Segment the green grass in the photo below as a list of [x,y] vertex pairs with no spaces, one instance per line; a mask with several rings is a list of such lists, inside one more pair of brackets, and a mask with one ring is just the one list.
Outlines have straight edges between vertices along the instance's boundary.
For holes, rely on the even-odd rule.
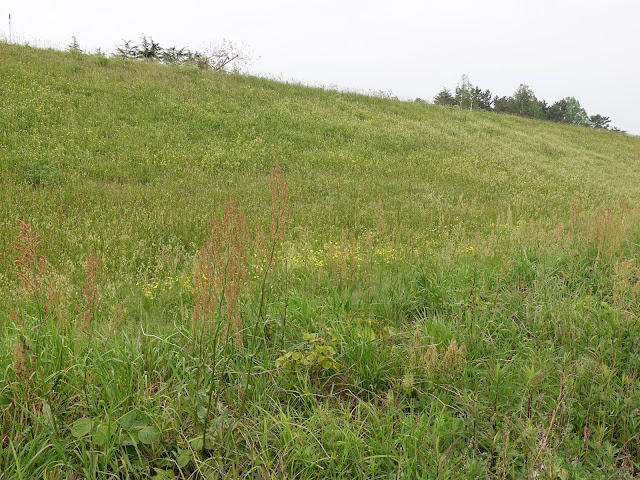
[[[317,89],[263,79],[0,44],[0,372],[0,477],[9,479],[216,478],[573,478],[630,478],[640,473],[640,139],[621,134],[481,112],[471,112]],[[271,220],[269,176],[277,160],[288,182],[290,215],[276,267],[267,270],[257,242],[249,240],[246,285],[239,296],[242,348],[234,341],[224,299],[201,324],[194,317],[195,272],[213,211],[219,217],[230,194],[247,217],[250,232],[267,229]],[[43,242],[34,250],[48,261],[37,288],[25,289],[15,248],[20,219],[28,223]],[[99,261],[88,280],[85,269],[91,251]],[[91,304],[92,285],[99,303]]]

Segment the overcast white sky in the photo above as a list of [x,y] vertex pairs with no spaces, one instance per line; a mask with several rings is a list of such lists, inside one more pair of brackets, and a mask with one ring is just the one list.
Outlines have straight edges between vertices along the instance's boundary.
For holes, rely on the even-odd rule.
[[499,95],[511,95],[521,83],[528,84],[538,97],[551,103],[567,96],[575,96],[590,115],[598,113],[611,117],[613,125],[640,136],[640,0],[443,0],[437,1],[285,0],[137,1],[112,0],[98,3],[87,0],[2,0],[0,34],[8,37],[8,13],[12,15],[12,37],[43,46],[64,47],[74,34],[83,49],[101,48],[111,51],[122,38],[137,41],[141,33],[150,35],[163,46],[188,46],[194,49],[226,39],[248,45],[260,59],[252,65],[251,72],[317,85],[365,91],[389,90],[401,98],[412,99],[418,97],[431,100],[443,86],[453,90],[463,74],[467,74],[473,84]]

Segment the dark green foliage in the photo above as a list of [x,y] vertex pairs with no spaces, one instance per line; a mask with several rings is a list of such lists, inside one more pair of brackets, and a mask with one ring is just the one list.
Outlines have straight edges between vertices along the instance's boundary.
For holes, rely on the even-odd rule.
[[448,89],[443,88],[434,99],[434,103],[438,105],[457,106],[463,109],[471,110],[476,109],[501,113],[507,113],[523,117],[543,119],[555,122],[560,122],[583,126],[589,125],[599,129],[609,129],[610,118],[599,115],[588,117],[586,112],[580,105],[579,101],[573,97],[567,97],[550,105],[544,100],[538,100],[532,90],[526,85],[521,85],[512,96],[492,97],[489,90],[482,90],[478,87],[473,86],[466,75],[463,75],[461,82],[456,88],[454,97]]
[[253,61],[252,53],[247,51],[246,48],[224,40],[220,45],[211,45],[207,51],[191,51],[186,47],[178,48],[174,46],[168,48],[164,48],[150,36],[142,35],[138,46],[130,40],[125,41],[120,45],[116,45],[115,56],[125,60],[136,59],[156,61],[168,65],[192,65],[201,70],[207,70],[219,72],[228,70],[235,71],[247,66]]
[[587,116],[586,112],[580,105],[579,101],[572,97],[566,97],[547,108],[544,114],[545,119],[556,122],[562,122],[577,125],[582,125],[584,126],[589,124],[589,119]]
[[492,98],[489,90],[482,90],[478,87],[472,85],[468,77],[463,75],[459,84],[455,90],[455,97],[448,89],[443,88],[434,99],[434,104],[459,107],[463,109],[472,110],[483,110],[488,111],[492,110]]
[[144,35],[141,38],[141,44],[135,48],[137,58],[149,60],[159,60],[162,58],[162,54],[163,50],[157,42],[154,42],[152,37]]
[[78,42],[75,36],[72,36],[72,41],[67,45],[67,49],[69,52],[82,53],[82,51]]
[[493,107],[495,112],[500,113],[508,113],[509,109],[509,98],[505,96],[500,97],[496,96],[493,100]]
[[567,108],[566,99],[561,100],[556,102],[547,109],[545,117],[548,120],[556,122],[563,122],[565,118]]
[[433,101],[435,105],[450,106],[452,107],[457,103],[455,98],[448,89],[444,88],[435,96]]
[[193,53],[191,52],[185,47],[178,49],[175,47],[170,47],[162,51],[161,58],[162,63],[167,64],[182,65],[193,57]]
[[491,92],[488,89],[483,91],[479,87],[475,87],[473,92],[474,102],[474,107],[475,107],[481,110],[490,111],[493,109],[493,101]]
[[507,111],[512,114],[524,117],[535,118],[542,118],[543,113],[540,105],[533,91],[526,85],[521,84],[520,86],[509,100],[508,103]]
[[139,56],[138,49],[137,45],[133,44],[131,40],[123,41],[122,45],[116,45],[116,56],[125,60],[130,59],[136,58]]
[[539,100],[538,102],[541,113],[543,118],[547,119],[547,114],[550,107],[546,101],[547,100]]
[[578,100],[573,97],[565,97],[565,107],[564,122],[569,123],[575,125],[580,125],[585,126],[589,124],[589,118],[585,110],[581,106]]
[[24,175],[28,182],[30,184],[35,187],[47,184],[55,181],[59,174],[59,169],[51,166],[46,163],[36,160],[24,168]]
[[593,115],[589,117],[590,124],[595,128],[608,130],[609,129],[609,125],[611,121],[609,117],[607,117],[597,114],[598,115]]

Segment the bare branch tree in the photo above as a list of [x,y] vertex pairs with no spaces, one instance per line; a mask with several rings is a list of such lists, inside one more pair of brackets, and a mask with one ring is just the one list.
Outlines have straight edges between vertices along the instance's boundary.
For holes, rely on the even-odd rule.
[[210,44],[203,53],[196,52],[196,56],[203,56],[206,62],[202,63],[197,63],[199,67],[207,70],[218,71],[230,71],[237,72],[241,71],[250,65],[254,60],[253,52],[248,50],[246,45],[238,45],[225,39],[220,44],[216,45]]
[[177,65],[192,64],[202,70],[214,71],[218,72],[222,71],[241,72],[254,61],[254,55],[244,44],[240,45],[224,40],[219,44],[211,44],[202,51],[192,51],[185,47],[179,49],[176,47],[164,48],[151,37],[143,34],[140,38],[140,44],[136,45],[130,40],[126,41],[123,39],[121,45],[116,45],[116,50],[114,56],[124,59],[138,59],[158,61],[164,64],[172,64]]

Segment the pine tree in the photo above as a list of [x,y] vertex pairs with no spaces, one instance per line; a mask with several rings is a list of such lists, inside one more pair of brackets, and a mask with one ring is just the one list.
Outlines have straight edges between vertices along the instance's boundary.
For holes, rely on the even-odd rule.
[[455,98],[448,89],[444,88],[435,96],[433,101],[435,105],[450,106],[452,107],[455,106]]
[[598,129],[602,129],[609,130],[609,125],[611,121],[609,117],[602,116],[602,115],[597,114],[589,117],[589,120],[592,127]]
[[137,58],[139,56],[138,49],[137,45],[133,44],[131,40],[125,41],[123,38],[122,43],[124,44],[115,46],[116,50],[116,56],[126,60],[127,59]]
[[75,36],[72,36],[72,41],[68,44],[67,48],[69,52],[83,53]]

